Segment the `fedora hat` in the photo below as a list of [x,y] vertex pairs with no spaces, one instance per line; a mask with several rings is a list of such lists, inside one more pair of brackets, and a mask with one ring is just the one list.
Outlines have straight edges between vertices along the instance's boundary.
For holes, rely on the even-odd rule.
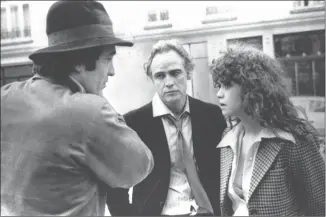
[[49,9],[46,20],[46,32],[48,39],[48,47],[36,51],[29,56],[30,59],[34,61],[40,58],[54,54],[71,51],[107,45],[124,46],[133,46],[133,43],[119,38],[115,37],[112,26],[112,22],[108,14],[102,4],[93,0],[77,1],[62,1],[62,0],[53,4]]

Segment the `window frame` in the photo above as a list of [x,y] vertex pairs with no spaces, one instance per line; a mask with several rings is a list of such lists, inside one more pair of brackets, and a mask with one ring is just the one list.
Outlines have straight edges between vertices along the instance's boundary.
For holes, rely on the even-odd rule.
[[[206,5],[203,10],[204,10],[204,18],[201,20],[202,24],[206,24],[222,22],[229,21],[233,21],[237,20],[237,16],[234,12],[234,9],[230,3],[225,3],[227,4],[214,4]],[[209,8],[216,8],[216,13],[208,14],[207,13],[207,9]]]
[[[8,35],[7,38],[1,38],[1,44],[3,45],[22,42],[31,41],[32,37],[31,24],[31,4],[27,2],[22,1],[20,2],[14,2],[6,1],[1,3],[1,10],[5,9],[6,17],[6,29]],[[12,37],[13,29],[14,26],[12,22],[12,7],[17,7],[17,12],[18,18],[17,23],[17,27],[16,27],[19,31],[18,36],[16,37]],[[28,5],[29,17],[29,23],[25,23],[26,21],[25,17],[24,16],[24,5]],[[29,31],[27,35],[26,34],[27,29]]]
[[325,9],[325,1],[317,0],[308,0],[308,5],[305,5],[305,0],[294,0],[293,3],[293,9],[289,12],[292,14],[304,13],[318,11],[324,11]]
[[[146,23],[144,27],[144,30],[160,29],[165,28],[170,28],[172,27],[171,18],[171,14],[169,9],[167,8],[156,8],[147,11],[146,19]],[[161,15],[162,11],[167,11],[168,17],[168,19],[167,20],[163,20],[161,19]],[[149,21],[149,17],[150,13],[156,15],[156,20],[154,21]]]

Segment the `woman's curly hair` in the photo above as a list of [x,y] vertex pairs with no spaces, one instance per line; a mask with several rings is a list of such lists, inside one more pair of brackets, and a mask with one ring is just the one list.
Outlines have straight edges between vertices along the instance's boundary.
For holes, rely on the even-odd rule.
[[[217,85],[231,86],[231,82],[238,84],[242,87],[244,112],[259,122],[261,126],[273,129],[277,128],[292,133],[297,140],[304,142],[312,142],[316,144],[318,139],[316,129],[306,120],[299,117],[298,110],[290,100],[290,95],[286,89],[284,73],[280,63],[275,59],[269,56],[262,51],[251,45],[236,43],[228,48],[226,52],[214,62],[212,69],[212,75],[215,87]],[[228,121],[233,117],[227,117]],[[234,117],[232,121],[234,122]]]

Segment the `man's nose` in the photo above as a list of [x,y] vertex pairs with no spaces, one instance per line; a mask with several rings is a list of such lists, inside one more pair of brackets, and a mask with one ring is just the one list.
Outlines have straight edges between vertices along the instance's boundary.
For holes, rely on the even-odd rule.
[[165,83],[166,87],[172,87],[174,83],[173,78],[172,79],[169,75],[168,77],[167,75]]
[[109,69],[108,74],[108,76],[114,76],[115,74],[115,70],[113,66]]

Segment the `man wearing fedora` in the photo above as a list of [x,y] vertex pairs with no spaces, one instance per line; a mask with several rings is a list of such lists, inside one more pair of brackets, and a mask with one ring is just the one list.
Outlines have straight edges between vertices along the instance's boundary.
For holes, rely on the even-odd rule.
[[115,37],[109,16],[101,3],[94,1],[60,1],[53,4],[47,13],[46,28],[49,46],[34,53],[29,56],[33,62],[35,75],[27,81],[10,83],[1,88],[1,215],[46,215],[103,216],[105,211],[106,190],[108,186],[114,188],[130,188],[143,180],[151,171],[154,165],[152,153],[133,130],[127,126],[122,116],[115,111],[107,100],[101,96],[101,92],[104,87],[108,77],[114,75],[112,60],[115,53],[115,46],[132,46],[132,43]]

